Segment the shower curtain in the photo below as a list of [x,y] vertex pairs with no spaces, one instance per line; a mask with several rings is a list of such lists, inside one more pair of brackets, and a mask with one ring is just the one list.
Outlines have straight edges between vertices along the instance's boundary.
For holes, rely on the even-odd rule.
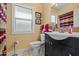
[[0,3],[0,55],[2,56],[6,56],[7,55],[6,51],[7,53],[6,48],[6,24],[7,14],[6,16],[7,4],[5,3]]

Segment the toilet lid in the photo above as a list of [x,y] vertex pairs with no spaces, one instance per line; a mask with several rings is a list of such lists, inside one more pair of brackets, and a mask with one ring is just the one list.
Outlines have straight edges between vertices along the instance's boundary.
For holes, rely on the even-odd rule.
[[37,41],[29,43],[32,45],[37,44],[41,44],[41,41]]

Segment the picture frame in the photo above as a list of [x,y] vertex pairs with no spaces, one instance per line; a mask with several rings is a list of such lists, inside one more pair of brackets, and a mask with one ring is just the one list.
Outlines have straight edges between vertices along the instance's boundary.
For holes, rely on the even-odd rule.
[[39,12],[35,12],[35,24],[36,24],[40,25],[41,23],[41,13]]

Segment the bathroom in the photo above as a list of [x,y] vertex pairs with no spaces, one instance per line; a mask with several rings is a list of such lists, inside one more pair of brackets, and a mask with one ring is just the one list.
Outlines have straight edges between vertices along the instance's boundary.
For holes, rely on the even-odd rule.
[[[7,4],[0,3],[0,6],[2,6],[4,10],[5,16],[6,16],[5,21],[3,18],[0,18],[0,28],[5,28],[5,31],[4,29],[0,29],[0,31],[1,31],[5,32],[4,34],[5,38],[4,38],[5,40],[0,42],[2,42],[6,42],[2,44],[2,43],[0,45],[1,52],[0,55],[11,56],[61,56],[61,55],[68,56],[70,55],[74,56],[74,53],[71,53],[69,52],[74,52],[68,50],[68,54],[66,55],[67,54],[63,55],[65,54],[60,54],[62,52],[59,52],[59,54],[55,54],[50,53],[51,50],[47,52],[46,53],[47,49],[47,46],[45,45],[48,45],[44,43],[46,43],[46,38],[51,39],[53,38],[49,37],[51,38],[48,38],[48,35],[51,36],[51,35],[55,34],[54,36],[57,40],[60,37],[62,39],[63,37],[67,38],[68,37],[79,37],[79,23],[78,25],[79,21],[78,19],[79,7],[79,3],[5,3]],[[78,57],[79,55],[77,53],[79,51],[75,52],[75,54],[77,54]],[[67,19],[63,21],[62,20],[62,19],[60,18]],[[59,37],[57,38],[56,34],[57,35],[59,35]],[[48,46],[49,49],[51,47],[49,46]],[[68,39],[72,40],[70,38]],[[45,34],[49,34],[47,35]],[[0,39],[1,41],[1,37]],[[60,39],[59,41],[61,41]],[[1,11],[0,13],[1,14]],[[1,32],[0,33],[1,35]],[[1,17],[1,15],[0,16]]]

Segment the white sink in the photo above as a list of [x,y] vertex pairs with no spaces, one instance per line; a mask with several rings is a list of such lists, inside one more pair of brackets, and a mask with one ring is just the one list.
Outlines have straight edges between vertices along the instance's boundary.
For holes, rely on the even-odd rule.
[[63,33],[57,32],[46,32],[48,35],[56,40],[61,40],[65,39],[69,37],[78,37],[79,39],[79,33],[77,32],[73,32],[72,34],[66,33],[68,32]]

